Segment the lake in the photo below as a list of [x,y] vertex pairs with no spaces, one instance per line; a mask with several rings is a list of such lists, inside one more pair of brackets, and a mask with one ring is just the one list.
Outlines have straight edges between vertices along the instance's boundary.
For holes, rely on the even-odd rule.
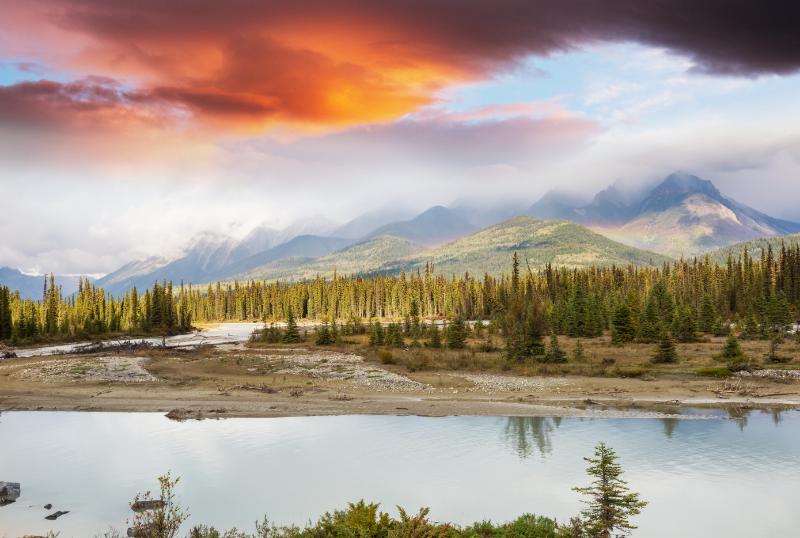
[[[302,523],[360,498],[381,502],[384,509],[430,507],[432,519],[467,523],[483,519],[508,520],[529,512],[566,519],[580,511],[579,496],[570,488],[587,483],[584,460],[598,441],[605,441],[619,453],[628,481],[650,504],[636,520],[640,528],[634,536],[796,536],[800,515],[796,505],[800,488],[800,411],[777,413],[752,411],[716,419],[612,419],[472,417],[358,416],[207,420],[177,423],[153,413],[5,412],[0,415],[0,480],[22,482],[22,495],[17,503],[0,508],[0,537],[59,530],[61,538],[91,536],[113,526],[123,530],[131,513],[127,506],[137,492],[157,488],[156,476],[169,470],[182,478],[177,490],[181,504],[189,508],[192,522],[253,530],[253,522],[265,515],[279,523]],[[54,522],[44,521],[46,503],[71,512]]]

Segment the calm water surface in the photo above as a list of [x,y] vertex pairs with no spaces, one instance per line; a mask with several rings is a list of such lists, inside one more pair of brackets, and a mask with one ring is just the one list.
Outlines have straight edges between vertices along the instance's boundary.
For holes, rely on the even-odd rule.
[[[0,537],[59,530],[61,537],[90,536],[111,526],[123,529],[129,516],[128,503],[137,492],[156,488],[156,476],[169,470],[183,478],[177,491],[182,504],[189,507],[192,522],[203,522],[224,528],[235,526],[252,531],[254,520],[265,514],[278,523],[300,523],[359,498],[378,501],[391,512],[397,504],[412,509],[429,505],[433,519],[466,523],[481,519],[508,520],[528,511],[564,519],[580,511],[579,497],[569,488],[586,483],[583,458],[599,440],[605,441],[618,451],[629,482],[650,504],[639,518],[637,536],[795,536],[800,524],[800,412],[777,414],[753,412],[735,419],[699,420],[460,417],[437,418],[352,416],[173,422],[156,413],[7,412],[0,415],[0,480],[22,482],[22,498],[14,504],[0,508]],[[71,513],[52,523],[44,520],[46,502]]]

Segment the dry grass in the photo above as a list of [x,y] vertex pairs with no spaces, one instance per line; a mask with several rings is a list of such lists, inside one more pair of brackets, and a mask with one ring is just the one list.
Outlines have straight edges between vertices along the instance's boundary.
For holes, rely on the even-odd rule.
[[[467,348],[461,350],[435,349],[424,347],[388,348],[369,348],[365,343],[346,346],[352,352],[362,352],[368,359],[390,368],[410,372],[443,371],[503,372],[525,375],[574,375],[630,378],[635,377],[680,375],[715,377],[729,375],[724,362],[717,358],[725,342],[725,337],[708,337],[697,343],[676,344],[679,360],[676,364],[653,364],[650,360],[655,350],[655,344],[632,343],[624,346],[611,345],[609,336],[590,339],[580,339],[584,350],[584,358],[581,362],[572,359],[577,339],[561,336],[558,342],[570,359],[565,363],[559,364],[538,363],[532,360],[520,364],[507,361],[501,350],[486,352],[480,351],[483,339],[469,340]],[[779,354],[791,360],[782,364],[768,364],[765,359],[770,345],[768,341],[740,341],[741,346],[755,367],[784,368],[790,369],[800,367],[800,346],[795,339],[788,339],[779,347]],[[502,348],[503,344],[502,338],[495,336],[493,341],[497,347]]]

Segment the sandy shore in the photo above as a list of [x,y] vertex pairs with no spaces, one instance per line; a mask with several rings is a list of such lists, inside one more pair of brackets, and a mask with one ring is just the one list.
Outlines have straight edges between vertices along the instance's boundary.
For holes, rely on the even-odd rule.
[[249,349],[241,345],[179,353],[167,350],[87,355],[73,355],[13,359],[0,362],[0,410],[54,410],[167,412],[178,407],[191,417],[264,417],[363,414],[440,416],[448,415],[567,416],[596,417],[679,417],[682,407],[735,408],[800,408],[800,382],[794,379],[774,379],[764,375],[721,380],[683,376],[668,376],[644,379],[567,376],[532,377],[465,371],[429,371],[412,373],[390,366],[368,362],[355,353],[299,348]]

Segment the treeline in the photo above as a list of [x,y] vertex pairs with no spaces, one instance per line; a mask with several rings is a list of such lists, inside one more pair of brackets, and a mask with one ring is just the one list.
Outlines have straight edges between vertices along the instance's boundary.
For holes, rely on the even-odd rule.
[[6,287],[0,287],[0,340],[9,340],[13,342],[29,342],[51,339],[76,338],[123,333],[137,334],[154,332],[167,334],[187,330],[191,327],[192,319],[189,311],[187,290],[182,287],[176,294],[171,283],[156,284],[141,295],[135,288],[117,299],[87,280],[80,280],[78,292],[65,298],[60,287],[55,285],[52,273],[43,283],[42,300],[22,299],[18,292],[12,292]]
[[747,253],[720,266],[707,259],[681,260],[659,267],[619,267],[572,269],[549,266],[540,271],[521,270],[519,262],[509,259],[511,272],[501,277],[465,275],[458,277],[436,274],[430,268],[409,274],[322,278],[294,283],[253,281],[246,283],[218,284],[188,291],[188,306],[192,319],[205,321],[246,320],[284,321],[291,309],[297,318],[320,320],[402,319],[416,314],[424,318],[496,319],[515,309],[539,308],[556,333],[591,337],[613,328],[615,319],[622,324],[620,338],[655,338],[663,325],[672,326],[679,320],[685,324],[687,316],[696,330],[708,333],[725,330],[723,326],[737,321],[759,333],[776,324],[790,323],[800,309],[800,247],[783,248],[775,255],[770,249],[759,259],[754,259]]
[[[134,289],[121,298],[113,298],[84,281],[77,295],[64,299],[52,283],[41,301],[25,301],[5,290],[5,313],[0,296],[0,332],[0,338],[9,338],[9,318],[11,335],[28,339],[40,334],[92,334],[120,331],[187,328],[194,321],[286,321],[290,310],[297,319],[334,320],[406,319],[410,317],[490,320],[506,326],[509,335],[525,333],[520,324],[528,324],[527,331],[591,338],[609,330],[619,344],[631,340],[656,341],[667,329],[681,340],[690,340],[695,333],[725,334],[733,322],[748,337],[764,337],[796,320],[800,306],[800,246],[783,247],[776,254],[770,247],[756,260],[746,252],[738,258],[729,257],[726,264],[712,263],[708,258],[678,261],[658,267],[602,267],[574,269],[549,266],[537,272],[522,266],[514,253],[508,274],[498,277],[466,274],[460,277],[436,274],[431,267],[408,274],[320,278],[292,283],[255,281],[173,289],[172,283],[157,284],[143,296]],[[511,343],[525,347],[525,341]]]

